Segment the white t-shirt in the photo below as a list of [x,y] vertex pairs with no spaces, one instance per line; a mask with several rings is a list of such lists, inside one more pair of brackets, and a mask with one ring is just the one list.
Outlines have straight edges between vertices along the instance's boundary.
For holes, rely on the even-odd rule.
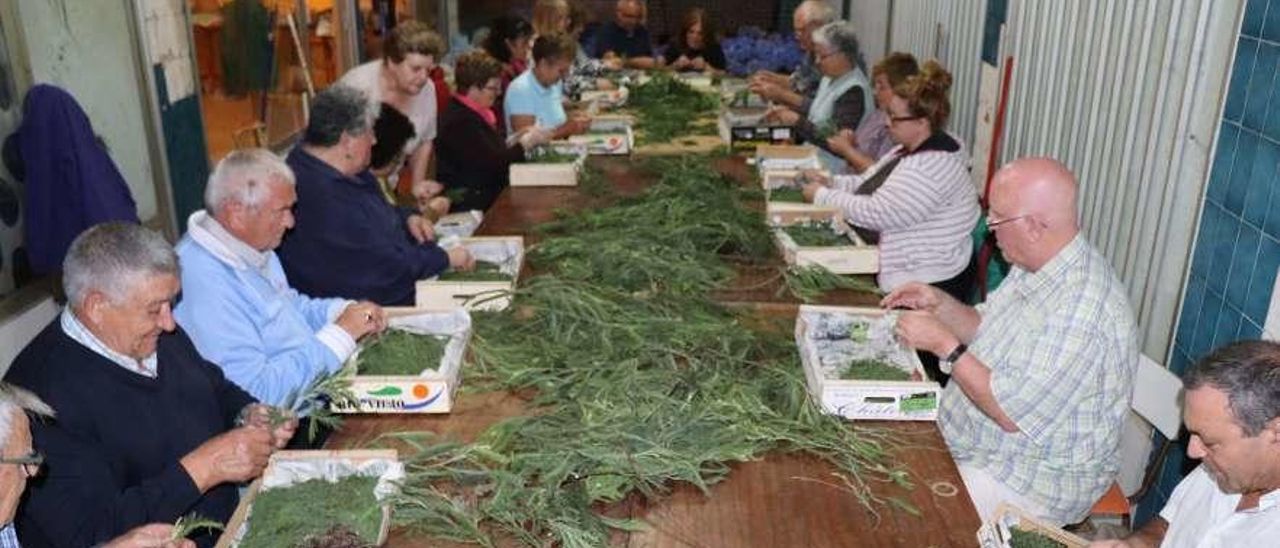
[[1224,494],[1202,464],[1179,483],[1160,515],[1169,523],[1161,548],[1226,548],[1280,546],[1280,490],[1272,491],[1262,496],[1256,508],[1237,512],[1236,508],[1241,498],[1240,494]]
[[[404,152],[410,156],[421,143],[433,141],[437,132],[437,105],[433,81],[429,79],[420,92],[412,101],[410,111],[406,114],[414,126],[416,136],[405,143]],[[339,83],[363,90],[375,104],[384,101],[381,97],[381,76],[380,72],[383,61],[379,59],[354,67],[341,77]]]

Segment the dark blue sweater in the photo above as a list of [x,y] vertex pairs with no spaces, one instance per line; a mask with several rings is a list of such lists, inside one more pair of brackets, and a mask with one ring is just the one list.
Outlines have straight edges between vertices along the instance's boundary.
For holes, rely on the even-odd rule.
[[[132,373],[65,335],[57,318],[20,353],[5,377],[9,382],[30,389],[53,407],[58,417],[51,421],[32,420],[33,445],[46,456],[44,472],[30,483],[16,522],[21,544],[26,548],[53,547],[80,548],[109,540],[137,526],[155,522],[171,522],[191,512],[225,523],[238,503],[237,485],[223,484],[201,494],[179,460],[207,440],[231,428],[241,409],[255,400],[224,377],[220,368],[202,359],[188,337],[182,331],[161,335],[158,345],[158,374],[155,379]],[[202,546],[212,545],[212,534],[197,539]]]
[[405,222],[411,212],[397,209],[386,201],[372,176],[366,171],[355,177],[348,177],[299,147],[294,149],[286,160],[296,176],[298,200],[295,209],[295,227],[287,235],[277,252],[291,286],[303,294],[315,297],[334,297],[371,300],[383,305],[414,305],[416,281],[444,272],[449,264],[446,252],[433,243],[419,244],[409,235]]

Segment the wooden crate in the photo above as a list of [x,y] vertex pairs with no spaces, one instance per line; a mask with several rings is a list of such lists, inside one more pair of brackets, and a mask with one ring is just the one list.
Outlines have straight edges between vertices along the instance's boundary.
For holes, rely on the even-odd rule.
[[[877,246],[865,243],[851,229],[844,232],[851,244],[847,246],[834,246],[820,247],[799,245],[780,227],[774,229],[775,242],[787,264],[794,266],[807,266],[816,265],[821,266],[837,274],[870,274],[879,272],[879,255]],[[847,226],[842,223],[835,223],[837,227]]]
[[588,154],[595,155],[626,155],[631,153],[635,146],[635,139],[632,127],[633,123],[633,117],[624,115],[603,115],[592,118],[590,133],[581,135],[570,136],[568,142],[585,148]]
[[989,521],[985,521],[976,533],[980,548],[1010,548],[1009,540],[1011,536],[1010,529],[1015,527],[1022,530],[1041,534],[1070,548],[1086,548],[1091,542],[1061,529],[1045,523],[1033,517],[1008,503],[1001,503]]
[[806,379],[806,385],[811,397],[825,412],[851,419],[910,421],[935,421],[943,389],[935,382],[929,381],[915,352],[903,348],[898,358],[910,363],[915,381],[850,380],[830,378],[822,365],[814,335],[815,324],[823,315],[845,315],[870,319],[883,317],[886,311],[876,308],[802,305],[797,315],[795,337]]
[[521,163],[512,163],[509,167],[509,176],[510,186],[517,187],[562,187],[575,186],[579,183],[577,177],[587,155],[585,147],[568,143],[558,143],[550,146],[558,152],[576,154],[577,158],[572,162],[546,163],[527,162]]
[[[766,198],[766,222],[772,226],[785,226],[793,224],[809,222],[837,222],[842,219],[842,215],[838,207],[827,205],[823,205],[801,202],[788,202],[774,201]],[[761,174],[761,183],[768,194],[775,189],[794,186],[794,179],[803,173],[799,170],[783,169],[770,169]],[[830,173],[824,171],[822,175],[830,177]]]
[[[261,477],[252,482],[241,498],[237,507],[216,544],[216,548],[235,548],[238,544],[241,530],[249,523],[253,501],[261,490],[265,478],[274,477],[281,462],[292,461],[339,461],[343,460],[359,463],[377,460],[400,461],[395,450],[366,450],[359,450],[278,451],[271,456],[270,460]],[[382,519],[378,537],[375,546],[381,546],[386,542],[391,524],[392,506],[385,503],[382,507]]]
[[416,306],[431,309],[465,308],[471,310],[505,310],[511,302],[510,292],[515,289],[524,260],[524,245],[522,236],[485,236],[462,238],[460,243],[469,250],[476,259],[504,265],[503,271],[511,275],[513,279],[505,281],[440,281],[438,276],[418,281],[416,285]]
[[472,210],[444,215],[434,223],[434,229],[438,240],[449,236],[470,237],[478,228],[484,218],[483,212],[479,210]]
[[[360,375],[357,370],[351,381],[351,390],[356,400],[353,405],[332,404],[333,412],[346,414],[359,413],[397,414],[418,413],[447,413],[451,411],[453,400],[460,382],[460,372],[466,349],[472,333],[470,316],[467,311],[457,308],[450,310],[431,310],[415,308],[388,308],[389,324],[391,328],[411,326],[428,316],[447,321],[456,328],[450,334],[445,353],[440,364],[423,364],[424,370],[418,375]],[[346,367],[353,368],[358,364],[360,349],[348,359]]]

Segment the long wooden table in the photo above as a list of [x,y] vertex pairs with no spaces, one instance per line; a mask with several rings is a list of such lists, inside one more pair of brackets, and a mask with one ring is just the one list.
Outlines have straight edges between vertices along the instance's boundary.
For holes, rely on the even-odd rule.
[[[932,422],[877,422],[868,424],[890,431],[903,445],[891,459],[909,469],[916,486],[909,490],[888,484],[872,486],[876,496],[901,498],[921,511],[919,516],[885,506],[872,515],[842,484],[833,466],[806,455],[773,453],[758,461],[734,465],[728,479],[712,487],[708,496],[691,485],[675,485],[669,495],[649,502],[636,495],[610,509],[610,515],[643,519],[650,528],[636,533],[617,532],[612,543],[620,547],[882,547],[977,546],[974,533],[981,524],[940,434]],[[496,422],[527,413],[526,398],[512,393],[464,394],[449,415],[353,415],[328,441],[331,448],[359,447],[390,431],[430,431],[468,442]],[[527,245],[536,241],[532,226],[554,219],[557,211],[599,206],[601,198],[588,196],[576,188],[508,188],[489,211],[478,235],[525,235]],[[730,305],[748,307],[766,316],[794,317],[799,302],[777,291],[780,281],[776,276],[777,263],[742,267],[734,284],[714,297]],[[605,172],[616,197],[642,193],[649,181],[623,158],[593,159]],[[827,295],[822,304],[874,305],[876,296],[846,291]],[[406,531],[393,531],[387,545],[397,547],[443,546],[440,541],[418,538]],[[741,159],[719,159],[718,168],[747,183],[754,177]]]

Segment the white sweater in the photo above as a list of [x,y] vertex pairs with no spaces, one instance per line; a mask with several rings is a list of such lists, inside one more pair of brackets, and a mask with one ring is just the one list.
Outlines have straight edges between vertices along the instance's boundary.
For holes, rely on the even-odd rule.
[[814,203],[839,207],[849,223],[880,232],[880,272],[877,281],[882,290],[889,291],[909,281],[932,283],[947,280],[961,273],[968,265],[973,249],[971,233],[981,213],[976,191],[970,180],[963,146],[956,152],[922,149],[903,158],[883,184],[872,195],[854,195],[854,191],[888,162],[903,152],[899,145],[887,153],[863,175],[835,175],[831,188],[820,189],[815,197]]

